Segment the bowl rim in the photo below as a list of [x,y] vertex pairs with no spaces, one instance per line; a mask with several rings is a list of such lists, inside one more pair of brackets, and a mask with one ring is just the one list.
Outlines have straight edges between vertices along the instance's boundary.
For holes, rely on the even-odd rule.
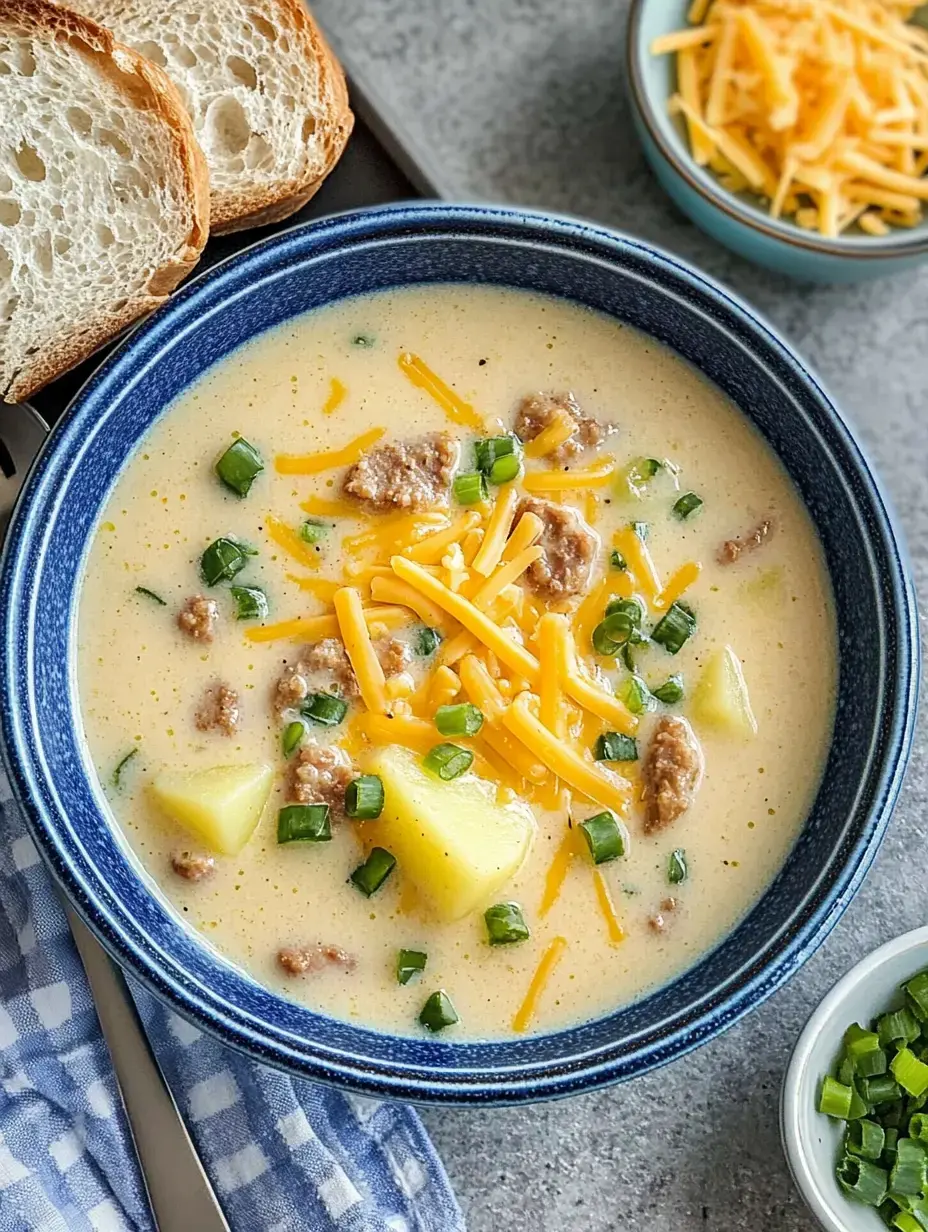
[[[594,1089],[653,1069],[683,1055],[730,1026],[779,987],[824,940],[860,886],[883,837],[902,780],[912,740],[919,668],[914,594],[902,544],[883,493],[855,437],[814,375],[764,319],[724,287],[674,257],[638,240],[568,217],[499,206],[416,202],[337,214],[259,241],[194,278],[121,344],[80,390],[48,440],[28,480],[0,560],[0,747],[32,837],[76,908],[110,953],[153,991],[197,1025],[258,1060],[368,1094],[425,1102],[516,1104]],[[246,1008],[214,1004],[193,981],[180,979],[158,946],[139,944],[126,911],[114,913],[103,878],[87,875],[60,834],[61,801],[41,789],[48,782],[42,751],[31,745],[34,626],[28,602],[16,600],[29,586],[29,555],[39,550],[49,530],[39,520],[41,500],[57,503],[55,467],[75,466],[93,431],[94,402],[135,379],[147,353],[188,332],[189,322],[217,282],[225,289],[246,273],[251,287],[276,262],[308,259],[313,252],[439,233],[517,243],[611,263],[623,257],[673,281],[678,294],[688,289],[704,311],[707,303],[744,331],[820,409],[872,518],[872,539],[884,560],[890,612],[888,635],[894,639],[899,669],[881,714],[882,743],[872,757],[867,779],[871,803],[854,838],[833,861],[827,886],[806,905],[796,927],[776,933],[759,956],[699,1000],[686,1020],[668,1022],[669,1029],[638,1032],[627,1055],[616,1055],[616,1043],[568,1049],[558,1057],[484,1068],[465,1062],[470,1040],[451,1045],[462,1059],[452,1066],[372,1061],[335,1044],[313,1052],[282,1027],[272,1035]],[[553,1038],[558,1030],[525,1039]]]
[[691,157],[683,155],[667,138],[656,116],[656,104],[646,84],[642,66],[642,57],[649,52],[644,48],[641,28],[646,0],[631,0],[626,39],[626,73],[633,103],[649,136],[660,153],[692,190],[708,204],[721,211],[731,219],[770,239],[816,254],[862,261],[911,258],[928,252],[928,221],[915,238],[841,236],[834,238],[821,237],[780,220],[768,219],[757,209],[743,202],[738,195],[728,192],[710,175],[701,171]]
[[[923,925],[888,941],[866,955],[847,971],[830,989],[809,1016],[794,1046],[783,1079],[780,1102],[780,1131],[788,1167],[795,1183],[808,1207],[828,1232],[846,1232],[846,1222],[840,1217],[818,1183],[818,1171],[812,1167],[804,1150],[799,1125],[803,1110],[802,1097],[803,1081],[807,1073],[814,1044],[823,1030],[858,987],[887,961],[928,944],[928,925]],[[879,1226],[874,1212],[875,1228]]]

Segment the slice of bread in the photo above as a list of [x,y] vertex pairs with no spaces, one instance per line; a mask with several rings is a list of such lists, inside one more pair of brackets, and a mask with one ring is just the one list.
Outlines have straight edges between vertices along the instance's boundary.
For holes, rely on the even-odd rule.
[[157,307],[196,263],[208,235],[208,173],[180,95],[165,74],[136,53],[116,43],[110,30],[44,0],[0,0],[0,399],[19,401],[88,355],[139,316]]
[[302,0],[120,0],[68,0],[83,12],[113,29],[117,37],[162,67],[181,90],[209,165],[211,194],[211,229],[218,234],[279,221],[297,210],[315,193],[340,156],[354,124],[342,70]]

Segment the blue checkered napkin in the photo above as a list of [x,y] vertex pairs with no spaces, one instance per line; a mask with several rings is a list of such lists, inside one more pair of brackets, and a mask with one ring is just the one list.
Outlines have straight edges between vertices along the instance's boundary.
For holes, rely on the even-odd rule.
[[[57,895],[0,773],[0,1232],[149,1232],[152,1225],[108,1057],[85,978]],[[141,989],[133,989],[143,1020],[233,1230],[244,1232],[463,1232],[464,1222],[441,1165],[416,1114],[406,1107],[346,1095],[290,1078],[237,1055],[187,1023]]]

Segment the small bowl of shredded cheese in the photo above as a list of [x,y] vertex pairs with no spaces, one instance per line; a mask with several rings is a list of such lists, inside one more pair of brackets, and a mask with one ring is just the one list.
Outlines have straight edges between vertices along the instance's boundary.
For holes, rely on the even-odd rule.
[[900,0],[633,0],[629,31],[628,73],[637,125],[654,172],[680,207],[715,238],[748,258],[802,279],[850,281],[906,269],[928,257],[928,26],[918,24],[927,10]]

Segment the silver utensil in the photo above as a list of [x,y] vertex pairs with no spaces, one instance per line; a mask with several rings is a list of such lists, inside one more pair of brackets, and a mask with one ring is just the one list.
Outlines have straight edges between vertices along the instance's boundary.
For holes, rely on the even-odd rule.
[[80,956],[84,965],[127,1114],[157,1227],[160,1232],[231,1232],[227,1222],[146,1035],[124,976],[68,904],[64,905]]

